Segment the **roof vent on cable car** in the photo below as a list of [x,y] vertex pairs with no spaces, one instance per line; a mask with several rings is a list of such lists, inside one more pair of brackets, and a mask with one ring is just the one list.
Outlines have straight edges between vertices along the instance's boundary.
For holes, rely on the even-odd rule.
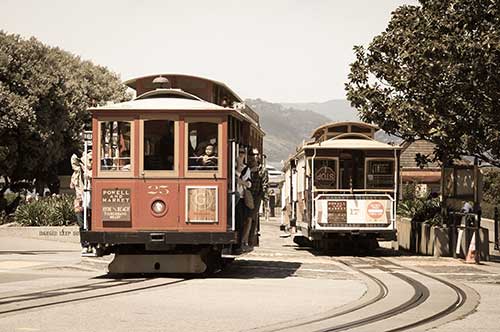
[[171,85],[168,79],[167,78],[160,75],[160,76],[157,77],[153,79],[152,84],[155,89],[170,89],[171,87]]

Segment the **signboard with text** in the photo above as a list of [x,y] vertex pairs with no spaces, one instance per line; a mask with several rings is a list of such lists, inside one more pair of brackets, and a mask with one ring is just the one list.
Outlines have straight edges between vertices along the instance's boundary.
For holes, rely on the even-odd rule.
[[127,222],[131,220],[130,211],[130,204],[131,200],[130,189],[118,188],[112,189],[102,189],[102,217],[103,221],[127,221]]
[[218,222],[217,213],[217,187],[187,187],[187,216],[189,222],[207,222],[214,223]]
[[335,224],[344,223],[347,227],[350,224],[354,224],[358,225],[363,224],[387,224],[390,222],[391,204],[391,200],[379,199],[363,199],[327,200],[319,199],[316,204],[316,218],[319,224]]
[[314,186],[318,189],[337,189],[337,161],[332,159],[326,159],[324,160],[320,159],[316,159],[314,165]]

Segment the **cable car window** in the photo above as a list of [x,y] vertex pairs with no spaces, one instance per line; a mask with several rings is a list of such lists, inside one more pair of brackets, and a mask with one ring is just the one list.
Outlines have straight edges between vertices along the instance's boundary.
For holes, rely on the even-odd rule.
[[100,129],[101,133],[100,142],[101,146],[100,147],[101,151],[100,158],[100,170],[105,171],[119,171],[130,172],[131,168],[131,159],[130,155],[131,147],[131,123],[126,121],[107,121],[101,123]]
[[218,123],[200,122],[188,123],[188,170],[195,171],[209,171],[218,170]]
[[314,159],[314,185],[316,189],[337,189],[337,159]]
[[392,188],[394,185],[394,160],[367,160],[367,175],[366,184],[367,188]]
[[174,127],[174,121],[168,120],[144,120],[143,159],[144,170],[174,170],[174,148],[175,144]]

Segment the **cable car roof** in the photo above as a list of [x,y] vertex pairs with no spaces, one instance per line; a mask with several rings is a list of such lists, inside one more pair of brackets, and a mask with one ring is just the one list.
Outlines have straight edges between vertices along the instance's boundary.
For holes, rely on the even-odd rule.
[[227,108],[201,100],[181,98],[170,98],[157,98],[135,99],[130,101],[97,107],[89,108],[93,111],[98,110],[118,110],[116,111],[125,110],[229,110]]
[[352,126],[364,128],[375,131],[379,130],[378,126],[362,122],[356,121],[341,121],[339,122],[333,122],[325,124],[315,129],[311,135],[312,138],[316,137],[321,135],[324,130],[337,127]]
[[221,82],[214,80],[198,76],[192,75],[181,74],[171,73],[165,73],[161,74],[155,74],[147,75],[130,79],[125,81],[124,84],[133,89],[137,91],[137,83],[139,80],[148,79],[153,80],[156,76],[170,77],[174,76],[177,77],[192,78],[213,83],[214,84],[220,86],[224,88],[239,102],[243,102],[243,100],[231,89],[225,84]]
[[321,142],[303,146],[302,149],[347,149],[370,150],[400,150],[401,147],[380,142],[367,137],[361,138],[361,134],[359,138],[343,138],[346,137],[357,137],[358,135],[346,134],[344,137],[344,135]]
[[190,94],[178,89],[158,89],[156,90],[147,92],[130,101],[89,108],[90,111],[141,111],[148,110],[159,111],[163,110],[182,111],[226,111],[233,112],[239,116],[252,124],[254,128],[264,135],[264,133],[258,123],[247,114],[237,109],[220,106],[203,100],[194,95]]

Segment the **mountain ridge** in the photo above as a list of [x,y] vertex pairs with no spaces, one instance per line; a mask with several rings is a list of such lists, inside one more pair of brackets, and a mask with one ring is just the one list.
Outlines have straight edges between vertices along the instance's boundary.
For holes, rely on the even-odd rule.
[[[309,140],[313,130],[322,125],[336,121],[360,121],[357,111],[351,107],[347,100],[331,100],[320,103],[273,103],[258,98],[256,99],[248,99],[244,102],[250,106],[253,110],[259,114],[261,125],[266,134],[264,138],[264,153],[267,155],[269,163],[275,166],[279,166],[279,163],[287,159],[296,151],[296,147],[300,145],[304,140]],[[389,135],[382,131],[378,131],[375,136],[375,139],[387,143],[391,142],[398,143],[402,140]]]
[[259,114],[261,126],[266,133],[264,140],[264,153],[268,156],[268,161],[272,164],[276,164],[283,160],[285,160],[294,152],[296,147],[304,141],[309,139],[313,129],[333,120],[323,115],[310,110],[301,110],[285,106],[281,104],[268,102],[261,99],[248,99],[244,102],[250,106],[253,110]]
[[334,121],[360,121],[358,113],[356,109],[352,107],[348,101],[343,99],[334,99],[323,102],[312,102],[290,103],[279,103],[282,105],[293,109],[302,110],[302,111],[307,110],[315,112],[324,116]]

